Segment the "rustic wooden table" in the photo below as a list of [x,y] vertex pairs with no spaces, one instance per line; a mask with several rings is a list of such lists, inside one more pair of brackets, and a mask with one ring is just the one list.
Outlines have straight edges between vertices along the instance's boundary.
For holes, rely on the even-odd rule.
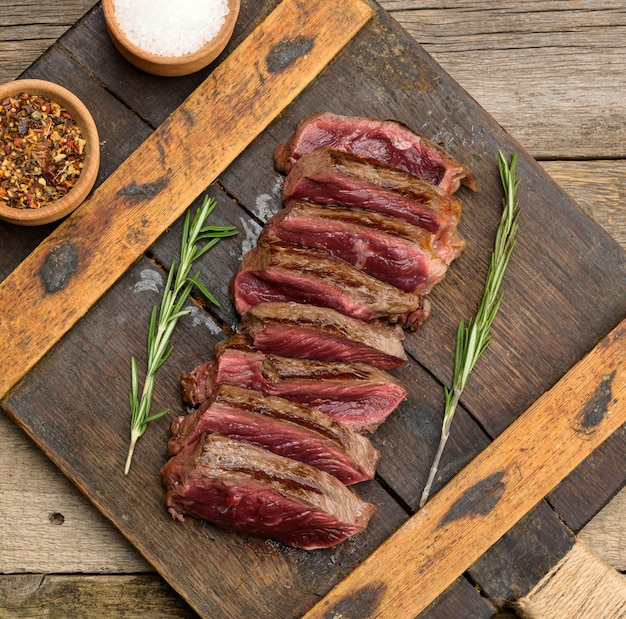
[[[382,0],[382,4],[462,87],[538,160],[548,173],[577,201],[581,208],[626,248],[626,105],[623,94],[626,89],[626,7],[621,0],[562,2],[555,0],[512,2]],[[190,617],[195,616],[131,546],[22,433],[4,413],[0,417],[0,589],[0,617],[43,617],[46,609],[58,608],[61,616],[71,611],[82,616]],[[18,3],[0,0],[0,83],[15,78],[94,5],[93,0],[57,2],[49,6],[30,0]],[[599,556],[621,571],[626,570],[626,490],[622,490],[579,534]]]

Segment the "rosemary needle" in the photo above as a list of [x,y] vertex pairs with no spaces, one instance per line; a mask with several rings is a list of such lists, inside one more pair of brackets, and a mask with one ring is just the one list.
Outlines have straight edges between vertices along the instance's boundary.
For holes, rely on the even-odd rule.
[[219,302],[204,285],[198,281],[199,273],[189,276],[193,263],[211,249],[223,238],[232,236],[238,232],[235,226],[206,226],[205,221],[217,205],[215,199],[206,197],[191,221],[190,210],[186,213],[182,231],[179,263],[174,262],[169,272],[160,306],[154,306],[151,312],[147,343],[147,360],[146,375],[141,395],[139,395],[139,382],[136,358],[132,357],[130,362],[131,376],[131,388],[129,396],[131,414],[130,443],[124,473],[128,474],[137,440],[144,434],[149,422],[159,418],[168,413],[169,409],[154,414],[150,413],[152,404],[155,376],[160,367],[166,362],[173,349],[169,342],[179,318],[191,312],[182,308],[193,287],[197,287],[213,305],[219,306]]
[[504,191],[503,210],[495,241],[482,298],[475,318],[465,325],[462,320],[457,328],[452,388],[444,387],[445,395],[445,404],[443,422],[439,445],[424,489],[418,506],[422,507],[427,501],[450,430],[455,411],[472,369],[491,341],[491,327],[500,306],[502,298],[499,289],[516,241],[519,206],[516,196],[519,182],[516,177],[517,153],[512,154],[510,166],[502,152],[498,150],[498,165],[502,184]]

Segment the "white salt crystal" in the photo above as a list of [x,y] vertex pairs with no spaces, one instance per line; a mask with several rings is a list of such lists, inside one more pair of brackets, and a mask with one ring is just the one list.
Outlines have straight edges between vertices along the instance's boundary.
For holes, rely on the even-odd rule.
[[229,13],[228,0],[113,0],[115,19],[123,32],[130,41],[145,51],[159,56],[180,56],[196,51],[215,37],[224,23],[226,15]]

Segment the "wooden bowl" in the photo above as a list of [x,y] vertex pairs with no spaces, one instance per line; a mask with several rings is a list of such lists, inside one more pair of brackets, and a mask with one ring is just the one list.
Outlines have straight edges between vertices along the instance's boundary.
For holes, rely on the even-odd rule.
[[100,163],[100,149],[98,133],[94,120],[86,107],[75,95],[60,85],[48,81],[32,79],[22,79],[0,85],[0,101],[10,96],[14,97],[23,93],[39,96],[53,101],[65,108],[80,128],[82,137],[86,140],[82,170],[75,183],[64,197],[37,208],[21,209],[7,206],[0,201],[0,219],[17,225],[30,226],[51,223],[67,215],[74,210],[86,199],[96,180]]
[[111,39],[117,49],[125,59],[140,69],[152,74],[162,76],[181,76],[190,74],[207,66],[223,51],[231,37],[240,11],[240,0],[228,0],[229,12],[222,27],[216,36],[202,47],[193,52],[177,56],[163,56],[148,52],[129,40],[116,21],[113,0],[102,0],[105,22]]

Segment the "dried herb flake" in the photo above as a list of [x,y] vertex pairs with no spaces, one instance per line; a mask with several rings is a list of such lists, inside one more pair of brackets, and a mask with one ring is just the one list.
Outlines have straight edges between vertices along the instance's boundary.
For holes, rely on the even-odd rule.
[[64,197],[78,180],[84,164],[86,142],[70,113],[59,104],[44,97],[23,93],[16,97],[8,97],[0,102],[0,204],[19,209],[38,208]]

